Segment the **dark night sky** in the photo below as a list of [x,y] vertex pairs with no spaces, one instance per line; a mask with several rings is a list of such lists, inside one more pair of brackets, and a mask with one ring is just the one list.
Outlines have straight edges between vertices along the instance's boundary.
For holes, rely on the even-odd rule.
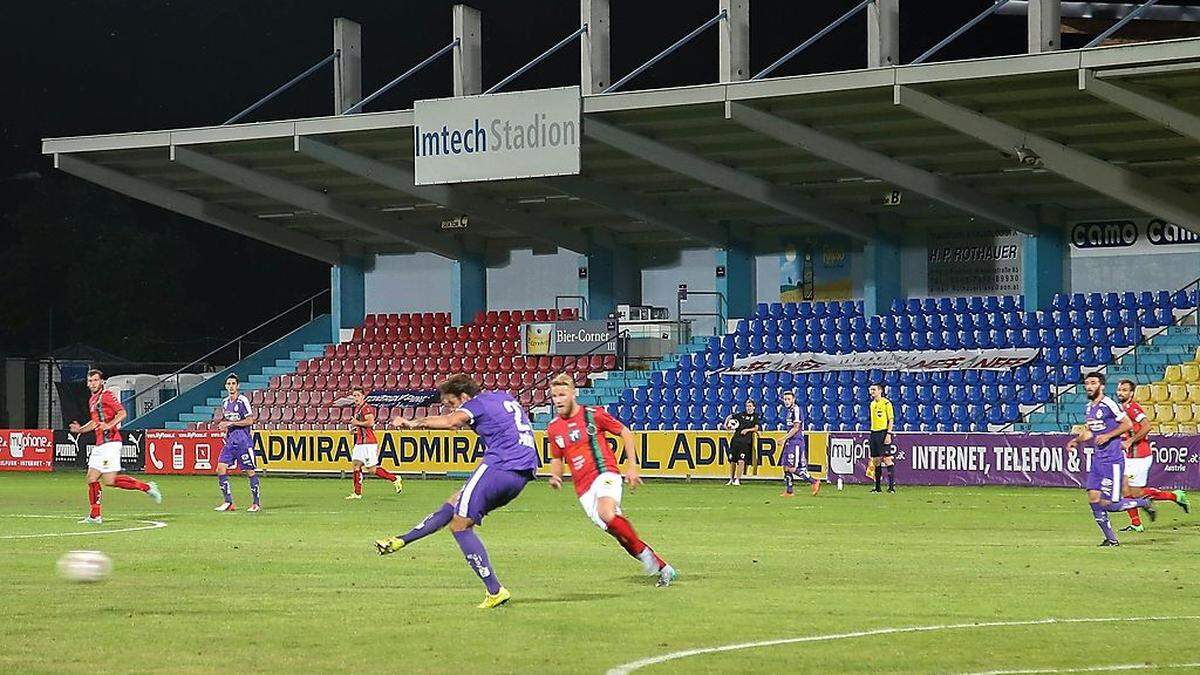
[[[46,351],[50,311],[54,312],[54,344],[85,343],[137,360],[188,360],[329,285],[326,266],[120,196],[56,171],[40,152],[40,137],[216,125],[330,52],[332,18],[345,15],[364,25],[364,90],[370,91],[449,41],[451,1],[218,0],[109,2],[51,0],[13,3],[6,8],[9,30],[0,45],[0,63],[6,64],[6,98],[0,136],[0,355],[38,356]],[[579,25],[576,0],[477,0],[473,4],[484,12],[484,87],[512,71]],[[613,78],[624,74],[717,12],[713,0],[612,1]],[[854,5],[854,0],[752,0],[752,68],[758,70]],[[902,0],[902,60],[908,61],[992,2],[988,0]],[[625,88],[634,89],[715,81],[717,32],[711,30]],[[865,62],[865,27],[859,17],[776,73],[781,75],[860,68]],[[941,53],[939,60],[1020,52],[1025,48],[1023,17],[993,17]],[[332,80],[327,70],[255,113],[253,121],[329,114]],[[449,95],[448,57],[386,95],[371,110],[409,108],[413,99]],[[563,85],[578,82],[578,50],[566,49],[509,87],[513,89]],[[239,296],[233,287],[255,289],[250,299]],[[1067,48],[1081,42],[1067,35]]]

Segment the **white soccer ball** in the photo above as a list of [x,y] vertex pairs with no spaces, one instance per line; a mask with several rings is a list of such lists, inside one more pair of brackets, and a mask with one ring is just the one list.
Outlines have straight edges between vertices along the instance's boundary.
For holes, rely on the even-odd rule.
[[89,583],[101,581],[109,575],[112,569],[112,561],[107,555],[100,551],[70,550],[58,559],[57,568],[59,575],[72,582]]
[[735,417],[730,417],[726,419],[725,428],[730,431],[735,431],[738,427],[738,421]]

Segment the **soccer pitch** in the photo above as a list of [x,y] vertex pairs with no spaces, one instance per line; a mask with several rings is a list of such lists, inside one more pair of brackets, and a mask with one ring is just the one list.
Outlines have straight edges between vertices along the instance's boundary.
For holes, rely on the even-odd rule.
[[[381,480],[367,480],[362,501],[345,501],[349,480],[264,478],[262,514],[212,512],[220,496],[214,478],[160,477],[165,499],[160,507],[136,491],[105,490],[103,534],[60,536],[85,530],[86,496],[82,474],[0,475],[0,566],[4,579],[4,635],[0,672],[308,672],[355,671],[599,673],[654,657],[677,656],[634,672],[960,672],[1049,670],[1148,665],[1173,673],[1200,667],[1194,640],[1200,621],[1200,518],[1160,502],[1160,519],[1141,534],[1123,533],[1121,548],[1104,549],[1081,490],[901,487],[898,495],[870,494],[860,485],[782,500],[779,482],[741,486],[655,481],[626,496],[625,509],[641,536],[681,572],[676,585],[660,590],[614,542],[587,521],[569,488],[553,493],[543,479],[531,484],[512,505],[490,515],[479,532],[513,601],[496,611],[475,609],[485,592],[446,531],[385,558],[375,554],[372,539],[411,528],[459,485],[456,481],[407,479],[402,496]],[[113,558],[115,569],[108,581],[92,585],[73,585],[55,576],[55,560],[68,549],[101,549]],[[745,648],[680,656],[679,652],[737,644]],[[246,481],[233,478],[239,508],[247,501]],[[1127,525],[1126,515],[1113,514],[1116,527]]]

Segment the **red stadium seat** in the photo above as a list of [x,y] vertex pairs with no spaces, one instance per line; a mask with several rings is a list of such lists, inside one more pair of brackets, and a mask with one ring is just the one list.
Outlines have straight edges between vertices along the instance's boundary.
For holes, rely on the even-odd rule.
[[380,345],[380,356],[383,358],[391,358],[394,353],[394,345],[389,342],[385,342]]
[[336,345],[326,345],[324,352],[324,357],[328,358],[336,355]]
[[[531,322],[536,320],[536,313],[533,309],[528,309],[523,311],[521,317],[520,322],[525,323]],[[514,323],[518,323],[515,320]]]
[[314,382],[314,389],[318,391],[325,390],[328,386],[329,376],[323,375],[316,375]]
[[373,314],[367,314],[364,318],[363,325],[372,327],[376,325],[377,321],[377,315]]
[[575,371],[574,376],[574,381],[577,387],[583,387],[587,386],[588,382],[588,376],[586,372],[580,371]]
[[480,324],[487,320],[487,313],[481,310],[476,312],[473,323]]
[[298,392],[294,390],[291,390],[286,392],[284,400],[284,403],[290,406],[294,406],[298,405],[299,401],[299,396]]
[[547,312],[548,320],[553,321],[557,321],[560,316],[558,309],[548,309]]
[[328,422],[329,418],[329,409],[323,405],[315,409],[315,419],[318,424],[324,424]]
[[510,385],[510,374],[507,372],[500,372],[495,375],[495,389],[506,390]]
[[617,369],[617,359],[616,355],[610,355],[612,354],[603,356],[601,369],[607,371]]
[[339,393],[344,393],[348,391],[351,385],[349,375],[345,374],[338,376],[336,388]]
[[396,388],[408,388],[410,385],[410,376],[407,374],[400,374],[396,376]]
[[394,314],[388,314],[386,320],[386,324],[393,327],[399,325],[401,322],[401,315],[392,313]]
[[550,320],[548,311],[545,309],[538,309],[534,311],[535,321],[546,321]]
[[272,389],[279,389],[281,381],[281,376],[273,376],[269,382],[269,387]]
[[301,375],[305,375],[308,371],[308,367],[309,363],[305,360],[302,360],[297,363],[296,374]]

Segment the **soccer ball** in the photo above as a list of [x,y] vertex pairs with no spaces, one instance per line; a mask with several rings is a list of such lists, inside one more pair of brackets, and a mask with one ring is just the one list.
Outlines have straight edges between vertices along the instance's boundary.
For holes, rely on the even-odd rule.
[[733,417],[728,417],[725,422],[725,429],[731,431],[735,431],[738,427],[738,421]]
[[112,569],[112,561],[107,555],[100,551],[70,550],[58,559],[57,570],[60,576],[72,582],[85,583],[97,582],[106,578]]

